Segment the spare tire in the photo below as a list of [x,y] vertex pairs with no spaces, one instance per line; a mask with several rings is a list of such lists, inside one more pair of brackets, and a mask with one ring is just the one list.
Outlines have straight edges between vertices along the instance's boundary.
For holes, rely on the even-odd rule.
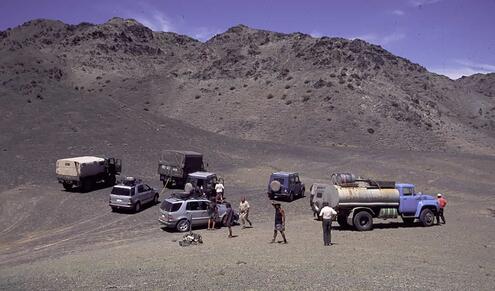
[[281,187],[281,185],[279,181],[275,180],[271,181],[273,182],[270,182],[270,188],[273,192],[277,192],[280,191]]
[[190,183],[186,183],[184,187],[184,192],[190,193],[194,188],[192,184]]

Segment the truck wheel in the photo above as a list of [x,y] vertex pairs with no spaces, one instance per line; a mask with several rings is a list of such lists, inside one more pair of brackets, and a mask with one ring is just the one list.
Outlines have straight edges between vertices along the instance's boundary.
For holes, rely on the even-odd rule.
[[292,202],[294,199],[294,194],[295,193],[291,192],[288,199],[290,199],[288,200]]
[[434,217],[435,217],[433,213],[430,209],[426,208],[422,210],[420,216],[420,220],[424,227],[425,226],[432,226],[434,222]]
[[80,181],[82,182],[81,183],[80,187],[82,192],[85,193],[90,191],[92,187],[92,184],[90,179],[84,179]]
[[66,183],[65,182],[62,184],[64,189],[68,191],[72,189],[72,184]]
[[176,229],[180,232],[184,232],[188,231],[190,226],[190,222],[186,219],[181,219],[177,224]]
[[154,205],[158,204],[159,196],[158,194],[155,194],[153,201],[153,205]]
[[300,194],[300,197],[305,197],[305,188],[303,188]]
[[359,231],[368,231],[372,229],[373,223],[372,217],[370,213],[366,211],[361,211],[354,215],[354,216],[353,220],[355,228]]
[[136,212],[136,213],[140,211],[141,207],[141,205],[139,201],[137,202],[136,203],[134,207],[134,212]]

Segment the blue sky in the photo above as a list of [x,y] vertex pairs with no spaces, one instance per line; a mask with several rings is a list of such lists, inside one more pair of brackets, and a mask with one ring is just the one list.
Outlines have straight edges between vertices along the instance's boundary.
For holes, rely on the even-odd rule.
[[132,0],[88,0],[84,1],[68,0],[0,0],[0,30],[16,26],[33,18],[45,18],[61,20],[67,23],[76,24],[82,22],[102,23],[115,16],[126,18],[133,18],[156,31],[171,31],[185,34],[203,41],[237,24],[244,24],[254,28],[264,29],[282,32],[304,32],[316,37],[327,36],[336,36],[348,38],[359,38],[381,46],[395,54],[409,59],[426,67],[430,70],[454,78],[479,72],[484,73],[495,72],[495,0],[405,0],[331,1],[251,0],[247,1],[225,0],[179,0],[175,1],[153,0],[142,1]]

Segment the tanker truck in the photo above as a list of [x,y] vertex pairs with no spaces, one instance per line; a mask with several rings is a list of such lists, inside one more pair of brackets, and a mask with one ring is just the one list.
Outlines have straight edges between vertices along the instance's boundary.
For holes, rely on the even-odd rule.
[[324,202],[328,202],[330,206],[338,212],[337,221],[341,227],[353,227],[359,231],[365,231],[373,229],[373,218],[390,219],[396,219],[399,215],[406,224],[412,224],[417,218],[423,226],[429,226],[433,225],[435,216],[439,208],[437,200],[431,196],[416,192],[414,184],[397,183],[389,181],[375,181],[371,179],[356,178],[353,174],[343,173],[345,174],[333,174],[331,180],[331,184],[317,183],[313,184],[311,188],[310,204],[314,212],[319,212]]

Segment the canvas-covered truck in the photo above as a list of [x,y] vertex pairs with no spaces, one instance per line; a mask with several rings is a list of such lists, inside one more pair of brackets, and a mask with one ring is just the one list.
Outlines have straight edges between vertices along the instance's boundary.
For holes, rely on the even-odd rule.
[[205,171],[203,160],[203,155],[200,153],[189,151],[166,150],[162,152],[158,165],[158,173],[162,182],[165,187],[171,187],[180,188],[184,187],[187,178],[189,174],[198,171]]
[[435,216],[439,208],[437,200],[431,196],[416,192],[414,184],[397,183],[389,181],[376,181],[369,179],[356,178],[353,174],[336,174],[332,175],[332,184],[323,184],[317,183],[312,185],[311,190],[311,204],[313,211],[317,212],[322,206],[323,202],[326,202],[338,212],[337,219],[340,226],[345,227],[353,227],[361,232],[373,229],[373,218],[390,219],[397,218],[399,215],[406,224],[411,224],[417,219],[425,226],[429,226],[433,225]]
[[78,157],[62,159],[57,160],[56,165],[56,173],[58,182],[61,183],[66,190],[70,190],[74,187],[78,187],[83,192],[89,191],[98,183],[103,183],[109,186],[115,185],[117,175],[121,174],[121,160],[114,158],[103,158],[91,156],[81,156],[83,157]]

